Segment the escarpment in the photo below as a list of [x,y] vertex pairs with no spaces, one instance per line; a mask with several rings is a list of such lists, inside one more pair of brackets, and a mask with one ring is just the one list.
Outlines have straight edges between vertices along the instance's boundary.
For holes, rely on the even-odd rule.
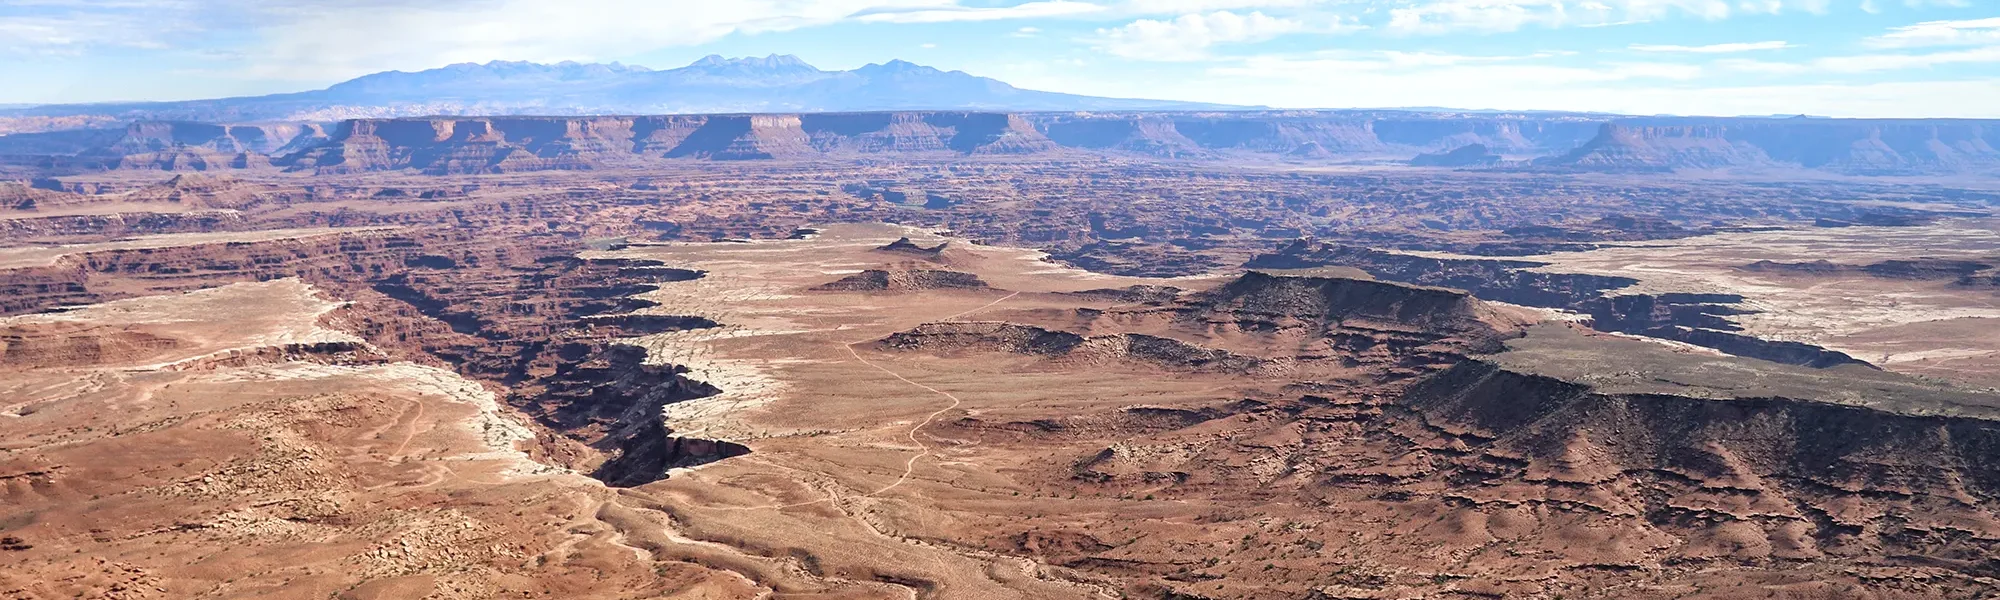
[[1675,118],[1622,120],[1605,123],[1596,137],[1568,153],[1537,162],[1550,167],[1637,172],[1657,172],[1681,169],[1774,168],[1814,169],[1851,174],[1990,172],[2000,167],[2000,129],[1993,122],[1968,120],[1722,119]]
[[140,331],[112,330],[80,323],[50,323],[26,326],[0,327],[0,369],[48,367],[87,366],[124,361],[136,361],[183,346],[182,340]]
[[0,137],[0,161],[76,172],[120,168],[191,170],[266,168],[338,173],[409,169],[434,175],[592,169],[637,164],[653,159],[740,160],[829,159],[884,155],[945,157],[1022,155],[1059,156],[1077,151],[1194,160],[1254,157],[1291,161],[1367,162],[1467,168],[1529,168],[1617,172],[1807,169],[1854,175],[1989,173],[2000,164],[2000,129],[1992,121],[1954,120],[1693,118],[1660,119],[1561,114],[1526,115],[1380,111],[1122,112],[1038,113],[960,111],[899,111],[893,112],[615,116],[488,116],[350,119],[331,126],[301,123],[241,124],[141,121],[124,129],[28,133]]
[[202,171],[270,167],[273,157],[326,137],[319,125],[299,123],[248,123],[226,124],[185,121],[137,121],[121,129],[35,133],[0,136],[0,162],[36,162],[69,170],[136,169],[179,171]]
[[898,153],[948,155],[1044,153],[1057,148],[1020,116],[1001,113],[934,112],[779,115],[708,115],[640,117],[553,117],[351,120],[337,127],[325,141],[276,159],[275,163],[289,169],[340,173],[410,169],[436,174],[588,169],[649,159],[764,160]]
[[[1867,556],[1930,557],[1906,564],[1937,564],[1969,574],[1990,572],[1996,565],[1978,549],[2000,538],[1994,505],[2000,474],[1984,457],[2000,445],[2000,397],[1887,374],[1826,377],[1811,369],[1726,358],[1697,358],[1630,341],[1600,340],[1556,330],[1537,330],[1509,352],[1465,362],[1411,387],[1399,400],[1456,449],[1433,457],[1437,477],[1460,481],[1454,493],[1476,503],[1517,485],[1547,488],[1546,496],[1572,498],[1598,512],[1671,535],[1657,556],[1709,556],[1717,535],[1737,540],[1717,557],[1787,557],[1852,560]],[[1608,359],[1627,365],[1630,374],[1597,378],[1581,361]],[[1557,494],[1555,490],[1601,490],[1605,493]],[[1958,535],[1926,535],[1937,528],[1952,529]]]
[[[1369,524],[1335,531],[1344,539],[1402,549],[1417,544],[1443,551],[1397,563],[1449,572],[1452,578],[1355,580],[1351,594],[1392,585],[1480,584],[1484,590],[1508,590],[1503,573],[1530,565],[1548,579],[1589,581],[1598,570],[1613,569],[1621,580],[1694,577],[1693,571],[1764,568],[1776,564],[1833,571],[1893,567],[1898,586],[1941,594],[2000,569],[1986,550],[2000,538],[2000,472],[1983,459],[2000,445],[2000,396],[1872,371],[1827,371],[1746,359],[1679,353],[1663,346],[1542,325],[1493,354],[1458,354],[1412,378],[1380,378],[1322,396],[1305,383],[1278,397],[1133,415],[1136,409],[1013,422],[977,415],[951,423],[955,431],[996,442],[1077,444],[1045,477],[1104,495],[1162,494],[1177,501],[1212,501],[1244,495],[1295,502]],[[1113,573],[1148,573],[1171,561],[1096,563]],[[1393,527],[1396,535],[1368,538],[1369,527]],[[1039,555],[1082,562],[1076,550]],[[1121,555],[1107,548],[1080,552],[1083,557]],[[1119,441],[1100,444],[1074,442],[1115,436]]]
[[1840,403],[1838,390],[1787,389],[1788,396],[1719,396],[1600,388],[1538,374],[1518,357],[1497,362],[1471,360],[1412,387],[1401,402],[1490,456],[1489,463],[1519,465],[1516,476],[1560,484],[1602,484],[1617,478],[1661,472],[1708,489],[1756,495],[1809,494],[1830,505],[1832,497],[1880,494],[1913,497],[1906,509],[1973,508],[2000,489],[2000,470],[1977,458],[2000,443],[2000,423],[1986,418],[1997,405],[1984,407],[1981,417],[1935,417]]

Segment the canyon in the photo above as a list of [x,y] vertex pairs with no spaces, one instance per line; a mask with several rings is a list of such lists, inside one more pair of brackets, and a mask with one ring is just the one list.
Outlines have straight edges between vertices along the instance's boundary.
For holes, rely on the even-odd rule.
[[0,135],[0,513],[0,596],[27,598],[1641,598],[1986,598],[2000,592],[2000,335],[2000,229],[1991,126],[1976,121],[1667,120],[1560,114],[956,110],[643,116],[471,116],[209,124],[144,119],[119,127]]

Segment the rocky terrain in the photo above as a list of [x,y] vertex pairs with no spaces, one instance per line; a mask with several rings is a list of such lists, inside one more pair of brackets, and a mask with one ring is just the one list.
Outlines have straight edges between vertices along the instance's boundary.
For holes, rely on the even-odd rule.
[[[136,125],[73,145],[120,149],[63,162],[14,161],[0,202],[0,494],[0,597],[1397,598],[1981,598],[2000,593],[1994,561],[2000,311],[1993,306],[2000,192],[1978,182],[1817,175],[1797,180],[1587,172],[1522,162],[1590,139],[1604,124],[1556,117],[1306,114],[918,112],[635,117],[357,119],[328,127]],[[1406,167],[1420,152],[1475,164]],[[58,132],[6,143],[53,143],[97,134]],[[253,153],[270,165],[217,166]],[[1327,166],[1366,153],[1382,164]]]
[[627,168],[669,160],[828,160],[878,156],[925,157],[1106,155],[1209,162],[1357,163],[1531,171],[1556,170],[1621,173],[1719,171],[1759,173],[1812,171],[1852,176],[1931,175],[1991,176],[2000,172],[2000,127],[1985,121],[1719,119],[1662,121],[1575,114],[1479,114],[1370,111],[1099,112],[910,111],[859,113],[783,113],[718,115],[357,118],[328,122],[229,125],[143,120],[122,128],[0,135],[0,163],[71,173],[107,169],[205,170],[274,168],[322,173],[412,170],[435,175]]

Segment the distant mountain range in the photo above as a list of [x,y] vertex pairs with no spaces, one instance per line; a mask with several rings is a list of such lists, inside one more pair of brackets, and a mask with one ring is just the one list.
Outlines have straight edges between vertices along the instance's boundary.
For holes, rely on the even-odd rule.
[[685,67],[660,71],[622,64],[505,62],[467,63],[416,72],[391,71],[364,76],[320,90],[286,94],[187,101],[51,105],[0,110],[0,118],[83,117],[240,123],[261,121],[326,122],[355,118],[449,115],[565,115],[822,112],[908,110],[1082,111],[1087,110],[1199,110],[1245,108],[1201,103],[1095,97],[1020,89],[998,80],[896,60],[845,71],[824,71],[788,54],[760,58],[706,57]]
[[339,172],[394,170],[446,173],[595,168],[665,159],[730,160],[814,159],[888,154],[916,156],[1113,154],[1167,159],[1412,164],[1424,167],[1649,172],[1685,170],[1810,170],[1851,175],[2000,175],[2000,120],[1640,117],[1595,113],[1429,109],[1317,111],[1272,110],[1155,100],[1116,99],[1024,90],[996,80],[899,61],[828,72],[789,55],[760,58],[706,57],[685,67],[661,71],[619,64],[497,62],[368,75],[317,91],[197,101],[59,105],[0,110],[1,166],[57,173],[116,168],[191,170],[270,167]]

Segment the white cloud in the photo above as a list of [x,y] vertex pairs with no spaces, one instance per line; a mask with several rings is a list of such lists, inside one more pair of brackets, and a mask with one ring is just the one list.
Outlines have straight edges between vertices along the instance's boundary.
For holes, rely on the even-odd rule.
[[[1302,89],[1343,90],[1374,85],[1379,81],[1414,79],[1456,82],[1456,91],[1441,94],[1422,104],[1436,105],[1439,98],[1464,97],[1467,90],[1505,89],[1526,86],[1560,86],[1646,80],[1694,80],[1703,74],[1701,66],[1669,63],[1621,63],[1589,67],[1561,66],[1531,62],[1546,55],[1512,56],[1471,56],[1385,52],[1365,53],[1334,52],[1307,58],[1275,57],[1253,57],[1236,64],[1211,68],[1208,73],[1220,77],[1292,83]],[[1361,104],[1357,106],[1390,106]]]
[[1046,0],[1004,7],[966,7],[953,5],[916,10],[875,12],[858,16],[857,20],[868,22],[907,23],[934,23],[1063,17],[1108,11],[1107,7],[1094,3],[1069,0]]
[[[144,5],[106,11],[102,5],[86,11],[67,4],[50,4],[63,10],[10,11],[0,5],[0,52],[47,55],[76,55],[93,48],[106,47],[161,49],[169,47],[167,40],[188,26],[173,15],[144,10]],[[32,3],[16,3],[15,8],[38,6]]]
[[1264,41],[1281,35],[1308,30],[1306,24],[1297,20],[1267,16],[1259,11],[1241,15],[1226,11],[1204,14],[1188,14],[1169,21],[1141,19],[1120,27],[1098,30],[1097,48],[1116,56],[1144,60],[1169,61],[1198,60],[1207,57],[1209,48],[1219,44]]
[[1419,60],[1440,66],[1413,67],[1409,56],[1396,57],[1379,53],[1331,53],[1319,56],[1253,58],[1208,69],[1206,77],[1130,82],[1051,73],[1046,84],[1028,76],[1017,82],[1048,87],[1059,82],[1067,92],[1110,95],[1142,95],[1221,103],[1266,105],[1287,108],[1318,108],[1443,106],[1511,110],[1565,110],[1649,114],[1744,115],[1749,114],[1815,114],[1850,117],[2000,117],[2000,77],[1957,81],[1931,81],[1776,84],[1715,84],[1714,67],[1655,63],[1610,64],[1580,67],[1537,64],[1528,56],[1473,56],[1425,55]]
[[1808,64],[1791,62],[1780,62],[1738,58],[1728,58],[1715,61],[1710,64],[1720,70],[1731,72],[1761,75],[1795,75],[1813,72],[1814,68]]
[[1426,33],[1443,33],[1455,31],[1514,31],[1530,24],[1559,25],[1569,18],[1567,8],[1560,0],[1523,1],[1519,0],[1443,0],[1417,5],[1392,9],[1388,26],[1391,31]]
[[1829,56],[1801,62],[1782,62],[1741,59],[1727,59],[1715,61],[1714,66],[1728,71],[1772,75],[1837,74],[1859,74],[1889,72],[1906,72],[1954,65],[2000,63],[2000,46],[1986,47],[1917,54],[1899,53]]
[[104,30],[93,27],[78,27],[73,23],[53,19],[25,17],[1,18],[0,19],[0,49],[16,53],[59,53],[74,52],[84,46],[118,40],[118,36],[107,38],[90,34]]
[[1388,30],[1406,33],[1436,34],[1463,32],[1506,32],[1532,26],[1549,27],[1579,26],[1585,27],[1644,22],[1675,16],[1683,16],[1712,20],[1725,19],[1737,14],[1776,14],[1795,9],[1812,13],[1825,12],[1831,0],[1629,0],[1418,0],[1389,10]]
[[1960,64],[2000,63],[2000,45],[1979,48],[1919,54],[1888,54],[1827,57],[1814,60],[1811,64],[1820,70],[1844,73],[1856,73],[1924,69],[1940,66]]
[[1326,53],[1312,56],[1252,58],[1205,70],[1206,76],[1133,80],[1093,76],[1089,71],[1049,69],[1041,73],[1008,73],[1009,81],[1027,87],[1099,95],[1135,97],[1165,97],[1195,101],[1294,108],[1364,108],[1434,106],[1512,110],[1562,110],[1649,114],[1735,115],[1810,114],[1849,117],[1945,117],[2000,118],[2000,76],[1954,81],[1759,83],[1719,83],[1714,68],[1677,65],[1617,64],[1588,67],[1566,67],[1534,64],[1533,55],[1509,56],[1424,55],[1423,61],[1443,64],[1435,68],[1414,68],[1380,53]]
[[1117,6],[1125,12],[1148,14],[1188,14],[1227,10],[1275,8],[1295,8],[1323,4],[1327,0],[1126,0]]
[[1673,53],[1715,54],[1787,49],[1796,47],[1784,41],[1768,41],[1766,42],[1724,43],[1698,46],[1631,44],[1628,49],[1642,52]]
[[1866,39],[1865,44],[1879,48],[1908,48],[1938,46],[2000,44],[2000,17],[1969,20],[1930,21],[1891,29],[1888,33]]

